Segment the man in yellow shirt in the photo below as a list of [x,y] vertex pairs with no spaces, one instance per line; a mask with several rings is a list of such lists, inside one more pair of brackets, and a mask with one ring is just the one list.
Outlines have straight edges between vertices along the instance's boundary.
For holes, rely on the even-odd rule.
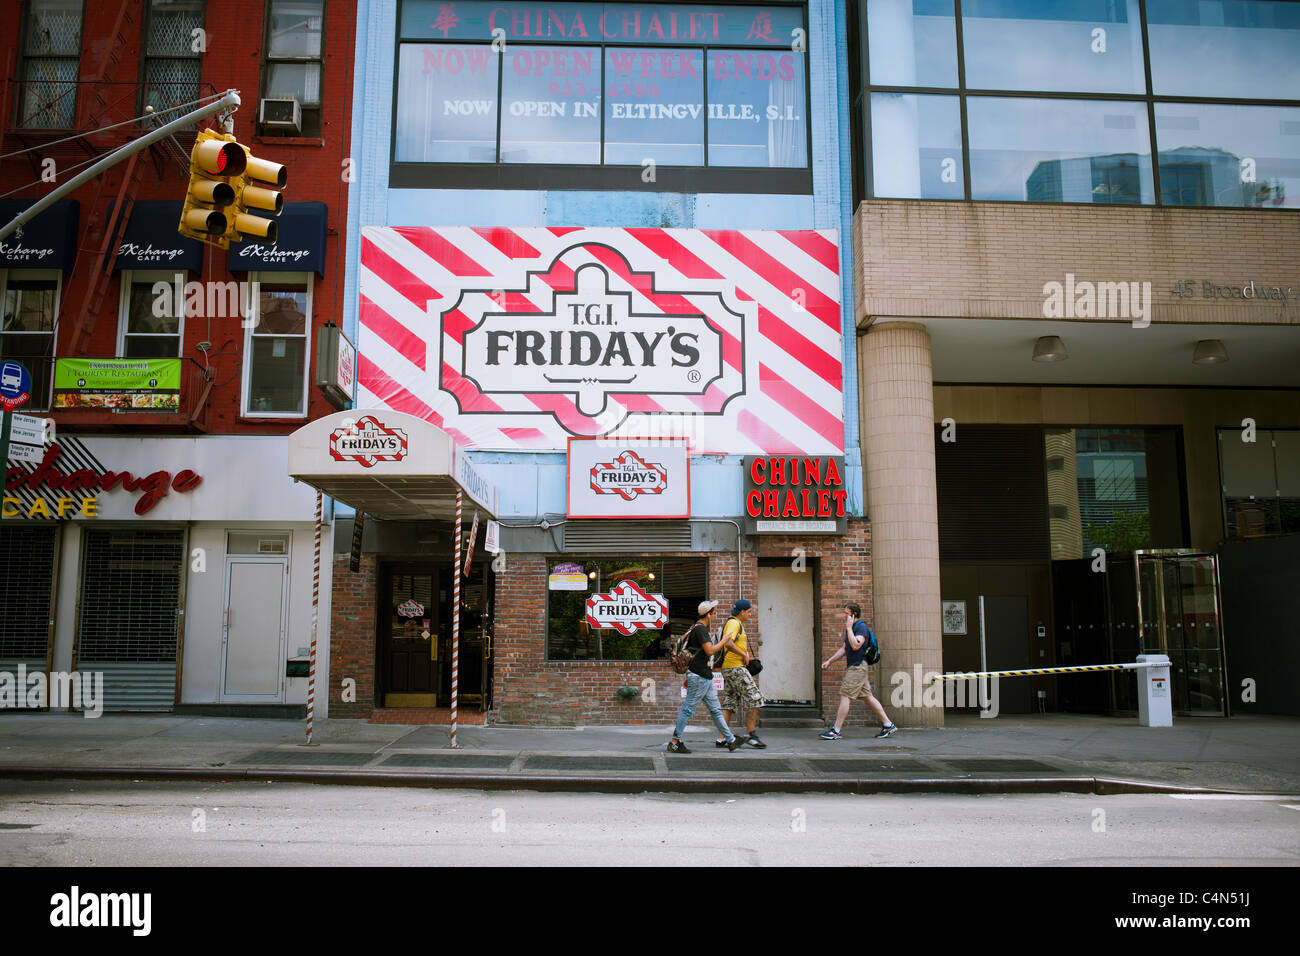
[[[746,666],[753,656],[748,650],[744,624],[751,610],[751,602],[740,598],[733,607],[732,614],[724,626],[722,634],[722,643],[729,645],[722,664],[724,689],[721,701],[725,720],[731,727],[736,710],[744,710],[746,734],[740,741],[761,750],[767,746],[755,734],[759,709],[762,705],[762,696],[755,680]],[[716,746],[727,746],[725,741],[715,741]]]

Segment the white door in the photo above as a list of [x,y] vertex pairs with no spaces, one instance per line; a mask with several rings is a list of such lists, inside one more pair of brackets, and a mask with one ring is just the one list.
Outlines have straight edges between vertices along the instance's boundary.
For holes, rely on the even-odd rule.
[[758,573],[758,598],[762,634],[761,657],[764,667],[758,679],[764,698],[769,701],[815,702],[813,600],[813,574],[807,571],[797,572],[788,567],[760,567]]
[[284,647],[288,563],[286,559],[232,558],[227,561],[227,595],[224,623],[222,700],[281,700],[285,662]]

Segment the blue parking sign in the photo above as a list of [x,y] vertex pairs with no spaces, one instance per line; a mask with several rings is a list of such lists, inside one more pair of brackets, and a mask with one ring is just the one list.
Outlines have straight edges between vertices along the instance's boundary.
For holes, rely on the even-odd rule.
[[20,363],[12,361],[4,361],[0,366],[0,404],[9,410],[16,408],[27,402],[30,396],[31,382],[30,375],[25,367]]

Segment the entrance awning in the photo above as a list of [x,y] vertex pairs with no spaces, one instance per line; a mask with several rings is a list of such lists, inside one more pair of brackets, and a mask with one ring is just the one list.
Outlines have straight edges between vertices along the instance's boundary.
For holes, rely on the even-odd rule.
[[[24,225],[21,238],[14,234],[0,241],[0,268],[25,269],[59,269],[66,273],[72,272],[78,249],[79,203],[75,200],[59,200]],[[0,225],[6,224],[36,202],[36,198],[0,200]]]
[[413,416],[385,409],[354,409],[327,416],[305,425],[290,436],[288,453],[289,475],[360,511],[381,519],[451,519],[455,517],[456,491],[462,489],[469,505],[486,511],[489,518],[497,517],[497,489],[476,470],[462,448],[444,430]]
[[202,270],[203,246],[199,241],[181,236],[177,231],[184,203],[178,200],[137,200],[134,204],[114,264],[114,271],[144,269],[177,269],[198,273]]
[[328,210],[324,202],[287,202],[277,218],[278,238],[273,245],[256,238],[231,243],[229,251],[228,267],[231,272],[264,271],[290,271],[324,273]]

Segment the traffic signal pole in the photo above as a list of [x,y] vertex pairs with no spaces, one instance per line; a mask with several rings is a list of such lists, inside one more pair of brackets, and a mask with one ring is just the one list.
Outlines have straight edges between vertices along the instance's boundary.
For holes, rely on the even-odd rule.
[[183,130],[194,123],[219,113],[236,109],[242,104],[238,91],[229,89],[219,100],[176,119],[123,146],[74,177],[18,214],[12,221],[0,228],[0,240],[5,238],[57,201],[98,176],[105,171],[156,142]]

